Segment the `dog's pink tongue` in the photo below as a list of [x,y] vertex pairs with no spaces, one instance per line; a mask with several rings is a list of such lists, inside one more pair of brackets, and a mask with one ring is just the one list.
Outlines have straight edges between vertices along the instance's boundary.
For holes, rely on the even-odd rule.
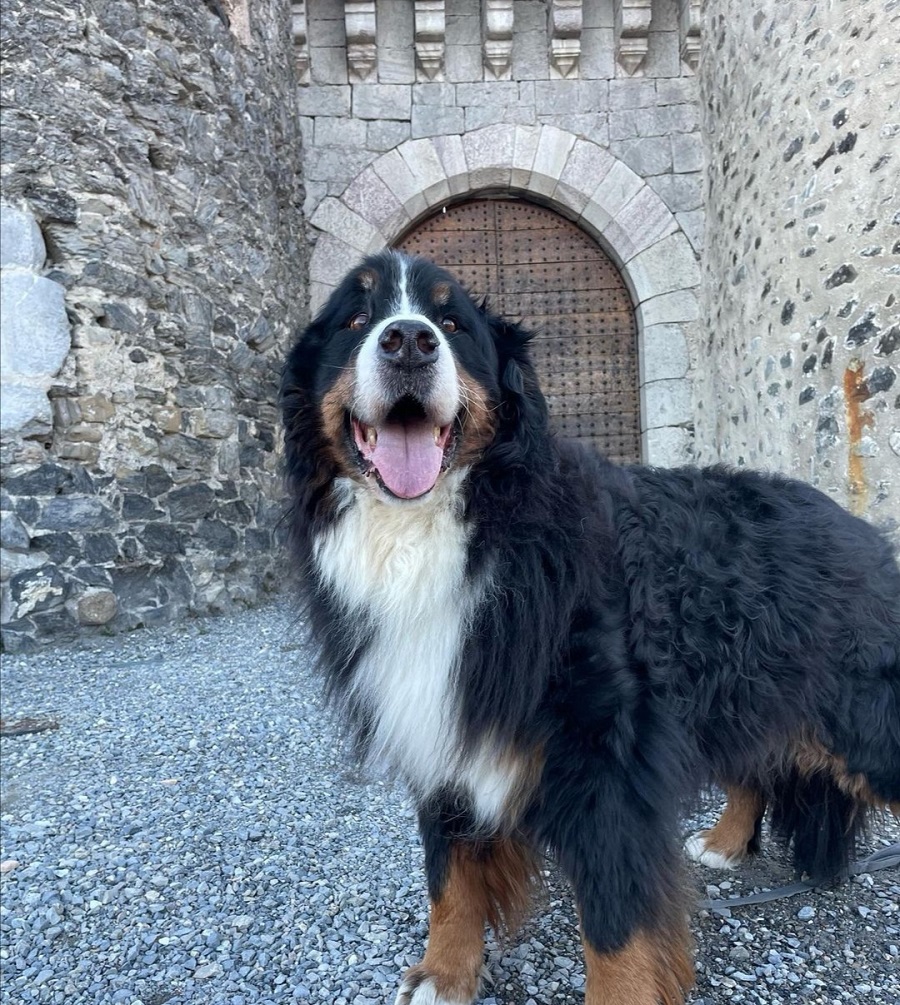
[[412,499],[424,494],[434,486],[440,472],[443,455],[442,447],[436,444],[434,438],[434,424],[425,419],[404,423],[391,423],[377,428],[377,443],[371,452],[370,457],[386,487],[398,497]]

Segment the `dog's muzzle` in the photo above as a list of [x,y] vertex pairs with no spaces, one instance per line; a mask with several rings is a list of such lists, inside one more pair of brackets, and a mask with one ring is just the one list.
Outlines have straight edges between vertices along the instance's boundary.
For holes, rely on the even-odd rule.
[[381,485],[394,496],[405,499],[417,498],[429,492],[448,463],[455,440],[453,433],[460,407],[460,392],[454,356],[439,328],[424,316],[391,316],[369,335],[361,348],[357,361],[356,393],[351,416],[352,435],[365,474],[377,475]]

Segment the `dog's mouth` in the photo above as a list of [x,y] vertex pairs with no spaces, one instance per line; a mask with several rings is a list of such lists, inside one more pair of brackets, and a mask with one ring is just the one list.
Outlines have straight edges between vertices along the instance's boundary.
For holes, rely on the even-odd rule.
[[374,476],[387,492],[400,499],[415,499],[428,493],[435,485],[442,471],[448,467],[457,444],[458,420],[444,425],[437,424],[418,401],[411,397],[403,397],[393,406],[382,421],[376,424],[367,424],[348,413],[349,424],[361,469],[366,476]]

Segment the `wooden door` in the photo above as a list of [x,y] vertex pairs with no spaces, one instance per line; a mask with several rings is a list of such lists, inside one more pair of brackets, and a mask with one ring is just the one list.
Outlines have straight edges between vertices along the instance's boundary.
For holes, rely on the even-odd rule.
[[487,295],[492,308],[536,331],[532,352],[555,429],[563,435],[592,442],[614,461],[631,462],[640,460],[640,424],[636,320],[630,298],[619,270],[593,239],[573,223],[549,209],[520,199],[479,198],[440,210],[395,242],[398,248],[430,258],[453,273],[475,296]]

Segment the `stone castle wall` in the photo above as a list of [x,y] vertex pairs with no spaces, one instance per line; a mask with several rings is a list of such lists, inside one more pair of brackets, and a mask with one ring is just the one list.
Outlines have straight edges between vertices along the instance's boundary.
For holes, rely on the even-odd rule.
[[8,0],[3,9],[3,375],[2,596],[5,645],[16,647],[88,624],[124,628],[254,601],[273,578],[273,537],[281,492],[277,455],[276,385],[285,345],[306,311],[306,247],[302,237],[301,154],[287,0],[187,4],[174,0],[39,0]]
[[754,5],[735,0],[707,0],[701,65],[701,103],[707,147],[707,223],[703,291],[705,331],[695,405],[699,459],[785,470],[815,484],[858,513],[900,534],[900,197],[900,54],[897,50],[900,11],[895,3],[876,0],[811,4],[800,0]]

